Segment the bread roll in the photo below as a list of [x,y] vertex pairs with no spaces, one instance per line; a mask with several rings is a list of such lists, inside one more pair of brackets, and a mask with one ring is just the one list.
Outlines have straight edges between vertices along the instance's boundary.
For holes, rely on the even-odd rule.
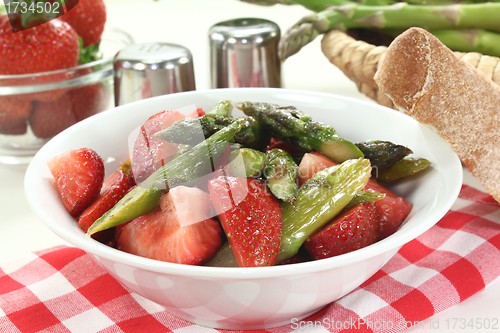
[[471,65],[463,61],[431,34],[422,28],[410,28],[395,39],[389,47],[374,77],[380,90],[391,98],[394,104],[403,112],[413,117],[422,123],[430,125],[435,128],[441,137],[448,141],[464,164],[492,196],[500,203],[500,86],[482,74]]

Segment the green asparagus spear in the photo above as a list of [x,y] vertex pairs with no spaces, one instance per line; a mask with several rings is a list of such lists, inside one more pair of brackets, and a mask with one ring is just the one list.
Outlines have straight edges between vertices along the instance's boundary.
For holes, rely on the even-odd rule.
[[281,149],[275,148],[267,151],[266,154],[268,159],[268,163],[264,171],[265,176],[267,181],[267,185],[271,192],[279,199],[284,201],[293,202],[297,193],[298,187],[298,181],[299,169],[293,158],[289,153]]
[[[207,114],[199,118],[187,118],[177,121],[169,127],[154,135],[166,141],[191,145],[196,144],[209,137],[218,131],[236,121],[241,118],[231,118],[223,116],[218,116]],[[256,120],[250,117],[244,117],[246,125],[234,138],[234,142],[242,144],[243,146],[260,150],[264,148],[269,144],[270,136],[261,128]]]
[[361,203],[374,202],[383,199],[385,196],[385,194],[376,192],[366,191],[361,190],[357,193],[345,208],[348,208],[353,207]]
[[207,115],[211,115],[219,117],[231,117],[233,106],[230,100],[223,100],[219,102],[216,105],[206,112]]
[[122,224],[147,213],[158,207],[161,195],[169,190],[169,188],[181,183],[193,180],[207,174],[212,171],[212,166],[226,148],[227,142],[231,141],[236,133],[244,127],[244,121],[236,121],[189,150],[169,162],[158,169],[143,182],[137,186],[123,197],[115,206],[94,222],[87,232],[88,235]]
[[233,251],[229,242],[225,242],[217,252],[212,259],[208,261],[205,265],[206,266],[217,267],[238,267],[238,263],[237,265],[236,260],[234,257]]
[[300,247],[307,238],[327,223],[347,205],[352,199],[367,183],[371,173],[371,168],[369,160],[360,158],[346,161],[339,165],[328,168],[318,172],[301,186],[294,205],[285,201],[282,206],[282,234],[278,259],[279,262],[292,256],[297,253]]
[[361,150],[365,157],[369,159],[373,168],[385,168],[389,167],[393,165],[402,159],[406,156],[413,153],[411,149],[401,145],[395,144],[389,141],[373,140],[375,141],[367,141],[354,144]]
[[246,147],[255,149],[262,150],[269,145],[271,138],[270,134],[266,130],[255,118],[251,117],[245,117],[245,121],[246,120],[244,129],[235,135],[234,141]]
[[165,141],[178,143],[188,145],[198,144],[219,130],[233,122],[233,120],[228,119],[231,115],[233,106],[229,100],[223,100],[219,102],[206,112],[205,116],[197,118],[187,118],[177,121],[166,129],[154,134]]
[[382,168],[375,171],[375,177],[381,182],[388,183],[404,177],[410,176],[421,171],[426,169],[432,163],[426,159],[422,158],[404,158],[395,164],[387,168]]
[[[353,2],[355,1],[341,0],[241,0],[241,1],[264,6],[271,6],[276,4],[289,5],[301,5],[306,8],[313,11],[318,12],[326,9],[329,7]],[[398,2],[395,0],[357,0],[354,2],[366,5],[374,5],[378,6],[383,5],[388,5]]]
[[496,31],[500,31],[500,3],[490,2],[475,4],[438,5],[431,6],[423,5],[413,5],[403,2],[387,6],[372,6],[360,5],[352,3],[340,6],[331,7],[323,11],[306,16],[289,29],[280,40],[279,47],[280,58],[283,60],[296,53],[303,47],[320,35],[332,29],[373,28],[381,29],[394,28],[405,29],[415,26],[423,27],[429,31],[447,29],[482,29]]
[[281,107],[275,104],[265,103],[257,103],[245,102],[237,105],[246,115],[254,117],[270,134],[274,138],[279,139],[305,152],[314,151],[319,151],[335,161],[340,163],[348,159],[363,157],[362,153],[354,144],[337,134],[334,128],[326,124],[314,121],[307,115],[293,107]]
[[[442,43],[452,50],[462,52],[477,52],[486,55],[500,57],[500,33],[481,29],[444,29],[440,30],[430,30],[429,32],[439,39]],[[398,36],[407,29],[373,29],[371,30],[388,36],[394,38]]]
[[174,158],[183,154],[190,149],[194,147],[192,145],[180,144],[176,153],[174,156]]
[[477,52],[486,55],[500,57],[500,34],[498,33],[481,29],[466,29],[454,30],[448,29],[450,30],[435,30],[429,31],[444,44],[451,49],[455,51],[466,52]]
[[196,144],[211,136],[212,134],[225,127],[234,121],[232,118],[220,117],[205,115],[198,118],[187,118],[177,121],[167,128],[154,134],[159,138],[168,142],[191,145]]
[[240,148],[232,151],[229,156],[229,162],[227,166],[229,170],[231,175],[237,177],[245,177],[247,178],[260,176],[262,174],[265,167],[267,163],[267,158],[265,153],[249,148]]
[[[300,5],[310,10],[317,12],[322,11],[332,6],[337,6],[352,3],[373,6],[384,6],[394,4],[400,2],[404,2],[415,5],[441,5],[464,4],[488,2],[488,0],[407,0],[403,1],[401,0],[241,0],[241,1],[263,6],[270,6],[278,4],[285,5]],[[494,2],[499,0],[491,0]]]

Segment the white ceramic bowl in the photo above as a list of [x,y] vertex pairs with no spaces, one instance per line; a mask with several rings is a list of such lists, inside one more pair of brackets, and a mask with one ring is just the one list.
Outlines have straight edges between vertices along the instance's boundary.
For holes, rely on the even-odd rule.
[[[68,242],[85,251],[122,284],[141,295],[166,307],[172,314],[196,324],[225,329],[260,329],[290,324],[292,319],[305,318],[356,288],[382,267],[401,247],[433,226],[449,209],[457,197],[462,183],[462,169],[460,161],[449,145],[430,129],[409,117],[379,105],[328,94],[282,89],[250,88],[238,88],[188,92],[163,96],[129,104],[95,115],[72,126],[49,141],[36,155],[26,171],[25,191],[31,207],[50,229]],[[411,201],[414,208],[402,228],[391,236],[366,248],[333,258],[299,264],[257,268],[223,268],[188,266],[157,261],[118,251],[87,237],[66,212],[50,182],[51,176],[46,164],[47,160],[70,149],[89,147],[97,151],[107,163],[108,172],[113,171],[120,161],[128,157],[127,139],[132,130],[143,123],[149,116],[165,109],[177,109],[193,104],[206,110],[224,98],[234,101],[260,101],[295,106],[312,116],[316,120],[332,124],[340,134],[354,142],[376,139],[387,140],[410,147],[416,156],[426,158],[432,162],[432,168],[408,181],[400,182],[391,189]]]

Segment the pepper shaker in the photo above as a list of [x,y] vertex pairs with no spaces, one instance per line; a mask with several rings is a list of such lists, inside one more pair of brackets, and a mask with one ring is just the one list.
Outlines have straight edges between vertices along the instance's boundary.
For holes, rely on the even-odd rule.
[[277,24],[268,20],[257,18],[239,18],[218,23],[211,27],[209,31],[211,78],[211,88],[253,87],[281,87],[281,63],[278,56],[278,45],[280,37],[280,30]]
[[165,43],[144,43],[131,45],[117,53],[114,60],[114,76],[115,102],[116,106],[156,96],[186,91],[195,90],[195,84],[193,64],[193,59],[189,50],[181,45]]

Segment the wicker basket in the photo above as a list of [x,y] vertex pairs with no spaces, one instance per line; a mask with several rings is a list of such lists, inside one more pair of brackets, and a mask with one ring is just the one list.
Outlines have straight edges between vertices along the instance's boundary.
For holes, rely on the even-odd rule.
[[[388,40],[384,38],[377,39],[372,36],[360,36],[357,31],[346,32],[337,30],[333,30],[324,35],[321,45],[322,50],[326,57],[346,75],[350,79],[356,83],[359,91],[380,104],[391,108],[395,108],[391,100],[384,93],[380,92],[376,83],[373,78],[380,62],[388,47],[381,44],[388,45]],[[466,53],[460,52],[454,52],[458,57],[474,66],[482,73],[500,85],[500,58],[488,56],[473,52]],[[377,46],[363,40],[367,40],[380,46]]]

